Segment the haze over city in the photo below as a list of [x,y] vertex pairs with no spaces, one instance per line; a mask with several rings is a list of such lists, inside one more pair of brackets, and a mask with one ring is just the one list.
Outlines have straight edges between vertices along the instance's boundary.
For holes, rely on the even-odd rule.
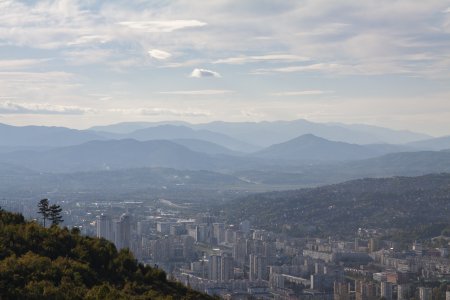
[[450,300],[450,0],[107,0],[0,0],[0,299],[255,300]]
[[80,128],[129,121],[151,121],[178,120],[201,123],[218,120],[231,121],[263,121],[305,119],[318,122],[364,123],[397,129],[407,129],[437,136],[450,134],[448,123],[450,116],[450,56],[450,2],[441,0],[423,1],[143,1],[14,1],[2,0],[0,6],[0,122],[15,125],[54,125]]

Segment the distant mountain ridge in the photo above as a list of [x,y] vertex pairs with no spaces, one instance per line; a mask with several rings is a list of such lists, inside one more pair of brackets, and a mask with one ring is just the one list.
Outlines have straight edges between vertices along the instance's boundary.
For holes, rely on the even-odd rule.
[[155,140],[142,142],[130,139],[125,140],[92,141],[79,145],[53,149],[41,152],[29,151],[22,151],[5,154],[1,157],[0,161],[18,165],[35,170],[47,172],[66,172],[128,168],[139,167],[164,167],[180,169],[190,169],[194,170],[203,169],[211,169],[214,163],[213,159],[206,155],[201,153],[192,151],[185,147],[170,141],[162,140]]
[[363,159],[376,156],[379,154],[377,151],[358,145],[341,142],[330,141],[311,134],[306,134],[283,143],[273,145],[258,152],[254,153],[255,156],[263,158],[285,160],[310,161],[339,161]]
[[[94,140],[125,139],[130,138],[142,141],[160,139],[172,140],[177,139],[190,139],[201,140],[219,145],[234,151],[250,153],[272,145],[282,143],[305,134],[311,134],[329,140],[361,145],[372,144],[384,145],[377,149],[385,148],[379,153],[386,153],[401,150],[405,151],[414,150],[439,150],[450,147],[450,143],[444,138],[439,138],[435,140],[441,139],[437,146],[430,147],[426,143],[431,141],[429,136],[405,131],[399,131],[365,125],[355,125],[315,123],[304,120],[296,120],[294,121],[278,121],[274,122],[244,123],[213,122],[205,124],[191,124],[184,122],[171,121],[154,123],[138,122],[119,123],[108,126],[94,127],[88,130],[78,130],[61,127],[31,126],[18,127],[0,124],[0,152],[12,152],[7,149],[20,148],[44,148],[75,145]],[[400,147],[393,147],[406,142],[411,143]],[[393,142],[397,145],[386,145]]]
[[443,136],[445,137],[440,137],[436,138],[423,140],[412,142],[407,144],[408,146],[422,149],[427,150],[435,150],[433,151],[445,150],[450,149],[450,136]]
[[231,150],[223,146],[204,140],[182,138],[184,139],[172,139],[171,141],[175,143],[183,146],[193,151],[198,152],[209,154],[216,154],[237,155],[241,155],[242,153]]
[[[429,151],[394,153],[367,159],[340,162],[330,161],[317,162],[260,158],[247,155],[208,154],[194,151],[173,141],[159,140],[143,142],[134,140],[112,140],[110,141],[95,141],[75,146],[71,146],[42,151],[19,151],[0,155],[0,180],[3,193],[11,196],[17,193],[29,196],[32,191],[45,186],[51,190],[72,191],[80,191],[99,188],[110,190],[160,188],[165,185],[178,190],[178,184],[192,190],[200,183],[203,190],[214,185],[218,188],[222,185],[234,189],[262,191],[287,189],[336,183],[359,178],[399,176],[415,176],[433,173],[450,172],[450,151]],[[170,172],[157,171],[157,169],[172,168]],[[152,168],[151,172],[140,171],[144,168]]]
[[133,132],[137,130],[144,129],[151,127],[155,127],[163,125],[186,126],[187,128],[190,124],[186,122],[180,121],[168,121],[166,122],[125,122],[107,125],[95,126],[89,128],[88,130],[92,131],[107,132],[117,134],[128,134]]
[[100,140],[105,138],[91,131],[85,130],[78,130],[61,127],[31,126],[25,126],[21,127],[8,125],[4,124],[0,124],[0,146],[25,146],[32,147],[36,146],[57,147],[75,145],[94,140]]
[[315,184],[334,182],[363,177],[376,177],[402,175],[419,175],[440,172],[450,172],[450,151],[424,151],[391,153],[382,155],[370,147],[330,141],[311,135],[306,135],[284,143],[271,146],[261,151],[250,154],[240,154],[214,144],[200,140],[192,140],[188,139],[139,141],[131,139],[117,140],[92,141],[78,145],[35,151],[19,151],[4,153],[0,156],[0,163],[18,166],[40,172],[71,172],[150,167],[172,168],[182,170],[208,170],[231,174],[235,172],[246,172],[247,180],[259,182],[257,178],[252,179],[252,175],[263,176],[268,183],[279,174],[286,174],[275,180],[280,183],[283,177],[292,174],[287,181],[292,182],[293,178],[298,178],[298,183]]
[[376,178],[396,176],[419,176],[434,173],[450,173],[450,151],[422,151],[418,152],[408,152],[392,153],[366,159],[348,161],[344,162],[325,162],[318,164],[304,164],[302,165],[293,163],[289,166],[285,166],[281,165],[277,168],[269,168],[240,171],[235,172],[235,175],[250,182],[254,182],[258,184],[270,184],[295,183],[301,186],[316,186],[335,183],[362,178]]
[[214,132],[207,130],[195,130],[191,128],[183,126],[167,125],[158,125],[160,126],[146,128],[137,130],[125,135],[126,138],[130,138],[142,141],[161,139],[169,140],[178,139],[193,139],[202,140],[214,143],[232,150],[245,152],[258,150],[258,147],[242,141],[235,139],[224,134]]
[[[378,126],[363,124],[354,124],[332,123],[328,123],[329,125],[333,125],[341,127],[372,136],[377,138],[385,143],[392,144],[404,144],[413,141],[421,140],[430,138],[432,136],[421,133],[413,132],[409,130],[395,130]],[[366,143],[362,143],[356,142],[359,144],[368,144]]]
[[[342,124],[316,123],[300,119],[301,120],[251,123],[238,123],[214,122],[206,124],[196,125],[197,128],[203,128],[229,135],[242,140],[245,140],[253,144],[265,147],[274,144],[283,142],[304,134],[312,134],[330,140],[358,144],[387,143],[404,143],[429,138],[427,135],[413,133],[409,133],[388,129],[381,131],[374,130],[379,127],[367,126],[363,131],[360,127],[356,129],[350,125]],[[389,132],[388,136],[385,132]]]
[[331,140],[359,144],[374,144],[387,143],[400,144],[432,138],[428,135],[402,130],[393,130],[376,126],[355,124],[351,125],[339,123],[316,123],[301,119],[292,121],[234,122],[226,122],[218,121],[201,124],[191,124],[184,122],[138,122],[134,123],[132,122],[113,124],[109,126],[94,127],[89,129],[94,130],[108,131],[115,133],[133,129],[141,129],[145,127],[155,127],[164,124],[184,126],[194,129],[204,129],[218,133],[221,133],[234,138],[257,146],[264,147],[287,141],[301,135],[308,134],[313,134],[320,137]]

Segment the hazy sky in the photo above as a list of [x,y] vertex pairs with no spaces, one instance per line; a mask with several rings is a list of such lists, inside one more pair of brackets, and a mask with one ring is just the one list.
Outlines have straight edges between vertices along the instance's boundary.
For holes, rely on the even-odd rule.
[[450,134],[450,1],[382,0],[327,1],[319,0],[272,0],[150,1],[138,0],[104,1],[84,0],[34,1],[0,0],[0,122],[19,125],[28,124],[60,125],[80,128],[123,121],[138,121],[183,120],[197,123],[215,120],[252,121],[305,118],[313,121],[375,124],[398,129],[406,128],[437,135]]

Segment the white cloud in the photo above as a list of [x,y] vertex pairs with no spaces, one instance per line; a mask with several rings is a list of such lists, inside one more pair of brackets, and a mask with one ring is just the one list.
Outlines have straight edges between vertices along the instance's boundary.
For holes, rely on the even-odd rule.
[[161,68],[172,68],[189,67],[205,63],[206,62],[208,62],[204,59],[192,59],[184,61],[167,63],[162,66],[158,67]]
[[307,65],[299,66],[291,66],[278,68],[270,69],[265,69],[269,72],[271,71],[275,72],[288,73],[294,72],[309,71],[334,71],[343,69],[345,66],[335,63],[318,63],[316,64]]
[[99,18],[91,11],[80,9],[78,1],[56,0],[54,1],[41,1],[28,3],[17,1],[3,1],[0,10],[0,40],[3,40],[3,44],[11,45],[26,46],[34,48],[49,49],[54,49],[64,47],[68,45],[79,44],[90,42],[99,42],[98,37],[102,37],[100,41],[110,40],[110,29],[102,22],[98,22]]
[[314,28],[310,28],[306,31],[300,31],[296,33],[296,36],[305,37],[309,37],[330,36],[345,33],[345,31],[351,28],[351,24],[337,23],[325,23]]
[[295,55],[289,54],[269,54],[265,55],[253,56],[248,56],[242,55],[244,56],[233,57],[222,59],[217,60],[212,63],[219,64],[240,64],[269,61],[270,62],[290,62],[309,61],[310,58],[302,56]]
[[148,51],[149,55],[153,58],[160,60],[165,60],[171,57],[172,55],[168,52],[162,50],[156,49],[152,49]]
[[194,78],[213,77],[214,77],[218,78],[222,76],[217,72],[205,69],[200,69],[196,68],[191,72],[190,77]]
[[128,27],[132,29],[153,33],[164,32],[172,32],[178,30],[187,28],[200,27],[207,25],[206,23],[196,20],[163,20],[161,21],[133,21],[119,22],[119,24]]
[[20,69],[27,69],[41,64],[47,61],[49,61],[45,59],[13,59],[9,60],[0,60],[0,71],[6,71],[4,70],[12,71]]
[[93,93],[91,94],[86,95],[90,97],[91,97],[96,100],[103,101],[109,101],[113,99],[113,97],[107,94],[99,94]]
[[64,82],[70,80],[74,78],[74,74],[66,72],[55,71],[53,72],[16,72],[10,71],[12,72],[0,72],[0,79],[4,82],[12,81],[19,82],[31,83],[44,82]]
[[79,46],[85,44],[104,44],[113,40],[112,36],[104,35],[82,35],[69,42],[68,43],[69,46]]
[[178,117],[207,117],[211,115],[211,113],[207,111],[199,110],[190,110],[192,109],[181,110],[165,108],[157,107],[152,108],[148,108],[122,109],[123,108],[110,109],[107,111],[114,113],[129,115],[134,115],[155,116]]
[[277,96],[304,96],[321,95],[326,94],[333,93],[333,91],[313,90],[306,90],[302,91],[295,91],[279,92],[273,93],[270,95]]
[[[149,114],[161,114],[153,119],[169,117],[189,119],[188,114],[202,114],[202,111],[183,106],[190,105],[211,110],[215,118],[242,121],[253,116],[241,114],[240,110],[263,112],[259,119],[292,118],[300,111],[306,115],[325,110],[324,120],[340,108],[343,112],[338,118],[352,118],[347,112],[354,104],[331,107],[324,101],[289,101],[289,96],[302,96],[306,91],[297,91],[299,81],[318,87],[331,76],[343,76],[337,84],[343,97],[357,93],[362,87],[356,86],[361,79],[351,75],[381,75],[367,80],[371,92],[381,94],[394,103],[401,93],[406,99],[412,91],[422,91],[420,96],[428,101],[428,92],[437,87],[448,91],[441,78],[449,78],[450,18],[448,1],[437,0],[417,1],[404,0],[386,1],[371,0],[363,1],[350,0],[336,1],[323,0],[253,1],[226,0],[208,1],[177,0],[173,1],[112,1],[54,0],[28,1],[0,0],[0,45],[2,57],[0,72],[0,92],[13,98],[2,98],[0,101],[47,103],[54,105],[93,106],[104,114],[82,116],[76,121],[103,122],[131,119],[147,120]],[[202,86],[203,82],[188,82],[189,71],[200,66],[225,73],[217,64],[223,64],[227,71],[226,86]],[[26,116],[4,115],[2,119],[9,118],[21,123],[42,122],[70,122],[66,116]],[[231,101],[223,101],[222,97],[194,96],[213,92],[198,92],[208,88],[237,89]],[[147,99],[148,95],[157,96],[159,90],[167,90],[166,95],[195,95],[187,101],[176,101],[177,97],[161,97],[171,99]],[[137,108],[133,115],[117,114],[107,111],[113,107]],[[199,69],[193,71],[194,77],[220,76],[218,72]],[[157,54],[152,56],[148,51],[159,50],[174,55],[157,63],[150,60],[164,57]],[[89,95],[94,92],[111,96],[101,103]],[[390,103],[384,103],[388,109],[372,116],[376,118],[388,114]],[[253,69],[253,73],[273,75],[254,78],[247,75]],[[409,81],[412,76],[427,77],[422,81]],[[48,57],[48,62],[27,60]],[[138,110],[149,105],[161,109]],[[357,99],[363,101],[370,95],[360,94]],[[392,82],[382,75],[395,74]],[[448,109],[448,98],[439,109]],[[273,98],[272,91],[287,98]],[[435,121],[430,116],[423,124]],[[310,96],[316,100],[329,97]],[[418,107],[419,101],[407,105]],[[111,68],[122,73],[109,72]]]
[[21,104],[8,101],[6,102],[0,103],[0,114],[23,114],[54,115],[81,115],[93,111],[90,109],[77,107],[75,106],[67,106],[46,104],[36,103],[21,103]]
[[259,119],[266,117],[266,115],[265,114],[260,112],[256,112],[253,110],[242,110],[241,109],[240,114],[246,118]]
[[159,108],[154,108],[150,109],[143,109],[141,110],[141,114],[145,115],[154,116],[164,115],[165,116],[188,117],[206,117],[210,115],[210,113],[208,112],[203,111],[185,110],[185,111],[169,109]]
[[218,95],[232,93],[235,91],[227,90],[190,90],[188,91],[171,91],[159,92],[159,94],[182,95]]
[[63,54],[69,62],[74,65],[88,65],[108,62],[112,58],[113,54],[111,50],[105,49],[84,49],[80,50],[67,51]]
[[73,73],[63,72],[42,72],[20,71],[11,71],[7,72],[0,72],[0,90],[2,93],[20,100],[20,102],[29,103],[50,103],[56,105],[79,105],[84,99],[82,87],[79,81],[79,77]]
[[[262,75],[276,73],[289,73],[302,72],[321,73],[327,75],[363,75],[370,76],[375,75],[398,74],[413,74],[412,70],[398,63],[391,62],[390,60],[386,60],[382,61],[370,61],[366,62],[349,64],[337,63],[319,63],[307,65],[293,66],[274,68],[263,68],[254,70],[249,74]],[[421,70],[419,73],[424,74],[424,70]]]
[[[402,57],[419,52],[430,52],[437,66],[450,45],[444,33],[449,32],[450,22],[436,13],[449,11],[448,3],[438,0],[412,2],[400,0],[388,4],[372,0],[362,2],[348,1],[337,3],[320,0],[291,1],[281,4],[252,2],[248,4],[233,0],[204,3],[181,0],[143,6],[139,3],[110,1],[99,6],[90,1],[66,0],[32,2],[0,1],[0,40],[2,44],[24,46],[35,48],[54,49],[69,47],[89,48],[93,45],[106,45],[119,48],[117,53],[128,54],[119,49],[128,48],[129,52],[143,54],[142,48],[165,49],[168,54],[186,49],[197,53],[188,57],[189,61],[203,60],[207,57],[218,57],[216,53],[225,53],[229,56],[213,62],[225,64],[237,64],[269,62],[298,62],[310,59],[322,64],[334,60],[344,65],[365,63],[356,59],[382,59],[388,55],[393,58],[384,64],[398,66]],[[409,40],[420,41],[420,45],[404,46],[396,41]],[[182,29],[203,28],[186,34]],[[414,66],[409,70],[420,74],[421,68]],[[262,50],[273,54],[256,55]],[[438,39],[442,46],[432,46]],[[193,12],[202,19],[193,18]],[[285,53],[301,53],[301,56]],[[171,66],[183,66],[182,62]],[[157,59],[162,56],[151,56]],[[126,61],[126,56],[120,59]]]

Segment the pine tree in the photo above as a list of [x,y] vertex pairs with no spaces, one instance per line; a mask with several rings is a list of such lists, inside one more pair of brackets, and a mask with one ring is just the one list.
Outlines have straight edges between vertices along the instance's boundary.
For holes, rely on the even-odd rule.
[[38,211],[37,213],[42,215],[43,221],[43,225],[45,228],[46,224],[46,221],[49,217],[50,210],[49,209],[49,203],[48,199],[41,199],[38,204]]
[[59,205],[54,204],[49,207],[49,220],[51,220],[52,224],[53,225],[58,225],[63,222],[63,219],[61,215],[62,209]]

